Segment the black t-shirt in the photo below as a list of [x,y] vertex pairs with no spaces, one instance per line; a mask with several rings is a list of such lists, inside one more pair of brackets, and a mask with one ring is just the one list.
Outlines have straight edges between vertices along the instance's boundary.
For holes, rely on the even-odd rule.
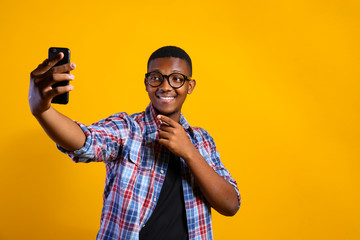
[[180,160],[175,154],[171,154],[166,175],[157,204],[154,211],[145,225],[140,231],[140,240],[165,240],[169,239],[174,240],[184,240],[188,239],[188,233],[185,206],[180,173]]

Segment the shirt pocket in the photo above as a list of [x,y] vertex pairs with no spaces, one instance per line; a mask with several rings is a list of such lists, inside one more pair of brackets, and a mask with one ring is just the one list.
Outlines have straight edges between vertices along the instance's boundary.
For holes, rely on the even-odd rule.
[[151,154],[151,150],[146,147],[142,146],[142,147],[137,149],[133,148],[125,154],[124,154],[122,162],[121,181],[121,186],[122,190],[126,190],[135,191],[134,187],[145,184],[144,180],[150,177],[152,170],[154,167],[154,158]]
[[138,142],[133,142],[133,143],[129,148],[127,152],[128,152],[128,161],[133,164],[134,164],[138,167],[138,171],[148,171],[154,168],[154,160],[155,156],[154,152],[154,143],[149,143],[145,141],[142,141],[141,144]]
[[132,188],[130,186],[134,184],[134,180],[136,180],[138,167],[136,160],[131,159],[129,154],[128,156],[124,156],[122,160],[120,174],[120,188],[121,192],[124,192],[124,190],[132,190],[128,188]]
[[140,152],[139,150],[139,156],[140,156],[137,160],[138,167],[138,171],[140,174],[143,173],[145,174],[150,171],[154,168],[155,158],[154,149],[150,146],[147,144],[143,146],[142,147]]

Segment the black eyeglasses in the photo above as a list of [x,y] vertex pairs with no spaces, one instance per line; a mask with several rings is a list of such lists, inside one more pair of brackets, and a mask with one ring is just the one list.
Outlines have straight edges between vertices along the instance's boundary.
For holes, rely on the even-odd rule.
[[157,87],[161,85],[166,77],[170,86],[176,89],[181,87],[184,85],[185,81],[191,80],[191,78],[183,74],[179,73],[172,73],[169,75],[164,75],[159,72],[155,71],[153,71],[145,74],[145,78],[148,84],[153,87]]

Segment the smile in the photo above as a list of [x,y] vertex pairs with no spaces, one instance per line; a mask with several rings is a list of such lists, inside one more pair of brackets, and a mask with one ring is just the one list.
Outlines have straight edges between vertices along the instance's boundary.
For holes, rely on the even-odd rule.
[[157,96],[161,101],[167,103],[172,101],[177,97],[163,97]]

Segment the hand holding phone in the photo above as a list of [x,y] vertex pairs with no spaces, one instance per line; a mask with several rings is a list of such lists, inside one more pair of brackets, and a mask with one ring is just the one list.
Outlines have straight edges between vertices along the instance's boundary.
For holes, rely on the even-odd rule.
[[[40,115],[51,107],[52,99],[57,96],[62,94],[66,94],[72,90],[72,86],[64,84],[64,86],[59,86],[57,87],[53,85],[64,81],[70,81],[74,79],[73,75],[67,73],[75,69],[75,64],[69,63],[60,65],[58,63],[66,56],[63,52],[58,52],[54,57],[47,59],[36,68],[30,75],[29,100],[31,111],[34,116]],[[68,100],[66,101],[59,101],[65,104]],[[68,62],[68,58],[64,61]],[[54,66],[58,64],[59,66]]]
[[[61,52],[65,55],[64,56],[60,61],[56,63],[54,67],[64,65],[70,63],[70,50],[67,48],[61,48],[51,47],[50,49],[49,47],[48,55],[49,59],[53,58],[54,57]],[[51,102],[53,103],[62,104],[67,104],[69,101],[69,92],[67,92],[62,94],[61,94],[54,97]],[[58,82],[51,86],[54,88],[61,86],[65,86],[69,85],[69,81],[60,81],[62,82]],[[65,72],[68,73],[70,72]]]

